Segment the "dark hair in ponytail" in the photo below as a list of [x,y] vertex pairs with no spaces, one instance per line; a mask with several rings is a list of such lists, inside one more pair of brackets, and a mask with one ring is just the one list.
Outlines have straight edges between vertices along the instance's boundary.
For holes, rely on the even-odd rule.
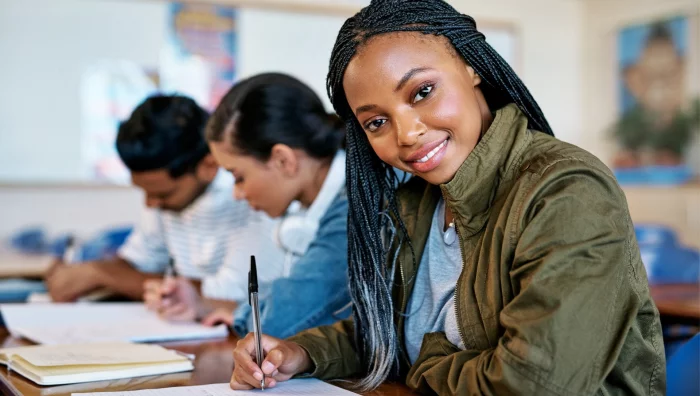
[[392,299],[393,276],[395,272],[395,257],[387,258],[388,251],[382,239],[387,213],[396,220],[397,235],[409,243],[404,225],[399,216],[394,189],[396,182],[394,172],[376,156],[348,104],[342,84],[346,68],[360,47],[371,37],[390,32],[415,32],[446,37],[459,55],[469,64],[482,79],[480,87],[491,110],[494,111],[510,103],[515,103],[529,120],[530,127],[551,135],[551,129],[538,105],[525,86],[511,68],[485,40],[483,34],[477,31],[474,19],[458,12],[446,2],[439,0],[373,0],[370,4],[345,22],[338,35],[332,52],[327,80],[327,91],[336,111],[345,121],[347,133],[347,180],[349,207],[348,222],[348,236],[350,288],[354,306],[355,336],[360,360],[365,366],[365,376],[357,386],[361,391],[375,388],[393,373],[398,373],[398,347]]
[[241,81],[234,85],[223,98],[208,122],[205,133],[207,141],[221,142],[228,138],[238,151],[262,160],[268,160],[274,144],[284,144],[290,147],[304,150],[309,155],[316,158],[332,157],[338,149],[344,146],[345,134],[343,122],[334,114],[327,113],[320,98],[305,84],[290,76],[277,73],[266,73],[257,75]]

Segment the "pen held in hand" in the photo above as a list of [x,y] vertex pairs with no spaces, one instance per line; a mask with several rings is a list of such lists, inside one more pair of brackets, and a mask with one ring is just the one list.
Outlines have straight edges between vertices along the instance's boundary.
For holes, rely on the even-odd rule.
[[[177,272],[175,268],[174,259],[170,256],[168,264],[165,271],[163,284],[168,283],[169,283],[169,280],[174,280],[177,276]],[[170,293],[165,293],[161,294],[161,299],[164,300],[171,298],[172,292]]]
[[[254,334],[256,354],[256,362],[261,369],[262,373],[263,353],[261,336],[262,334],[260,320],[260,309],[258,299],[258,290],[257,273],[255,257],[251,255],[250,271],[248,275],[249,279],[249,302],[252,308],[254,330]],[[265,375],[263,371],[260,385],[262,390],[264,390],[265,382]]]

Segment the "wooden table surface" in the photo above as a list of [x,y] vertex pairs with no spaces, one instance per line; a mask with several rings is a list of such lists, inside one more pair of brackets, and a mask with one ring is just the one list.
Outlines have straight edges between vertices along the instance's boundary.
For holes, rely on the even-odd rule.
[[656,285],[650,286],[651,294],[660,313],[663,321],[667,324],[679,324],[700,325],[700,284],[670,284],[666,285]]
[[[232,336],[227,339],[182,343],[173,343],[163,344],[165,347],[196,355],[194,371],[190,372],[107,381],[46,387],[39,386],[14,373],[8,373],[6,368],[0,366],[0,393],[8,395],[24,395],[29,396],[48,395],[67,396],[74,392],[119,391],[147,389],[228,382],[233,368],[232,352],[237,338]],[[700,325],[700,284],[684,284],[682,285],[659,285],[651,286],[651,292],[664,323],[689,324]],[[365,394],[373,396],[394,396],[415,394],[402,384],[392,383],[383,385],[375,391]],[[3,348],[31,344],[30,342],[10,336],[5,329],[0,327],[0,344]],[[335,385],[344,386],[341,382]]]
[[[227,339],[180,343],[161,344],[168,348],[196,355],[194,363],[195,369],[191,372],[132,378],[126,379],[44,387],[39,386],[15,373],[9,373],[5,367],[0,367],[0,392],[4,395],[14,395],[34,396],[45,395],[68,396],[73,392],[123,391],[218,383],[229,382],[233,366],[232,352],[235,346],[236,338],[232,336]],[[409,389],[402,384],[385,384],[376,390],[365,394],[369,396],[388,396],[415,395]],[[30,342],[10,336],[5,329],[0,327],[0,341],[3,348],[26,345],[31,345]],[[335,385],[346,387],[348,386],[340,383]]]

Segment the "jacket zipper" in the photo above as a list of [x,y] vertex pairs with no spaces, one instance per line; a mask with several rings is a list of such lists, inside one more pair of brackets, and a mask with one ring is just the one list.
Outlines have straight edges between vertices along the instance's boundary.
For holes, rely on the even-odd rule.
[[[455,313],[457,320],[457,327],[460,338],[465,348],[467,344],[462,329],[462,321],[458,307],[459,302],[458,295],[460,288],[460,281],[465,268],[466,262],[466,258],[462,247],[463,243],[459,230],[456,217],[453,211],[453,220],[455,224],[455,231],[457,235],[458,239],[458,245],[460,252],[462,263],[460,274],[457,281],[453,298],[454,298],[454,305]],[[443,199],[445,203],[445,207],[447,208],[447,201],[444,196],[444,191],[443,193]]]

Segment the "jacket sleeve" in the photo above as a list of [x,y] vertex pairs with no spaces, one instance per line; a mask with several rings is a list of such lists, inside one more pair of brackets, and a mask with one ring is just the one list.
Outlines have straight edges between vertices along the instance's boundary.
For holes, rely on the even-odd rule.
[[361,371],[361,366],[354,341],[354,320],[346,319],[331,325],[318,327],[304,331],[288,339],[302,346],[308,353],[314,365],[313,371],[306,375],[324,380],[352,377],[358,375]]
[[448,342],[442,332],[425,335],[420,355],[408,374],[407,385],[422,392],[446,395],[594,395],[614,365],[640,306],[637,287],[643,283],[631,282],[627,275],[647,279],[630,262],[633,231],[624,196],[611,175],[603,170],[585,166],[575,160],[562,160],[543,170],[541,176],[532,174],[521,205],[515,205],[517,223],[506,237],[516,247],[509,274],[514,296],[501,312],[499,318],[503,331],[496,347],[482,351],[459,350]]

